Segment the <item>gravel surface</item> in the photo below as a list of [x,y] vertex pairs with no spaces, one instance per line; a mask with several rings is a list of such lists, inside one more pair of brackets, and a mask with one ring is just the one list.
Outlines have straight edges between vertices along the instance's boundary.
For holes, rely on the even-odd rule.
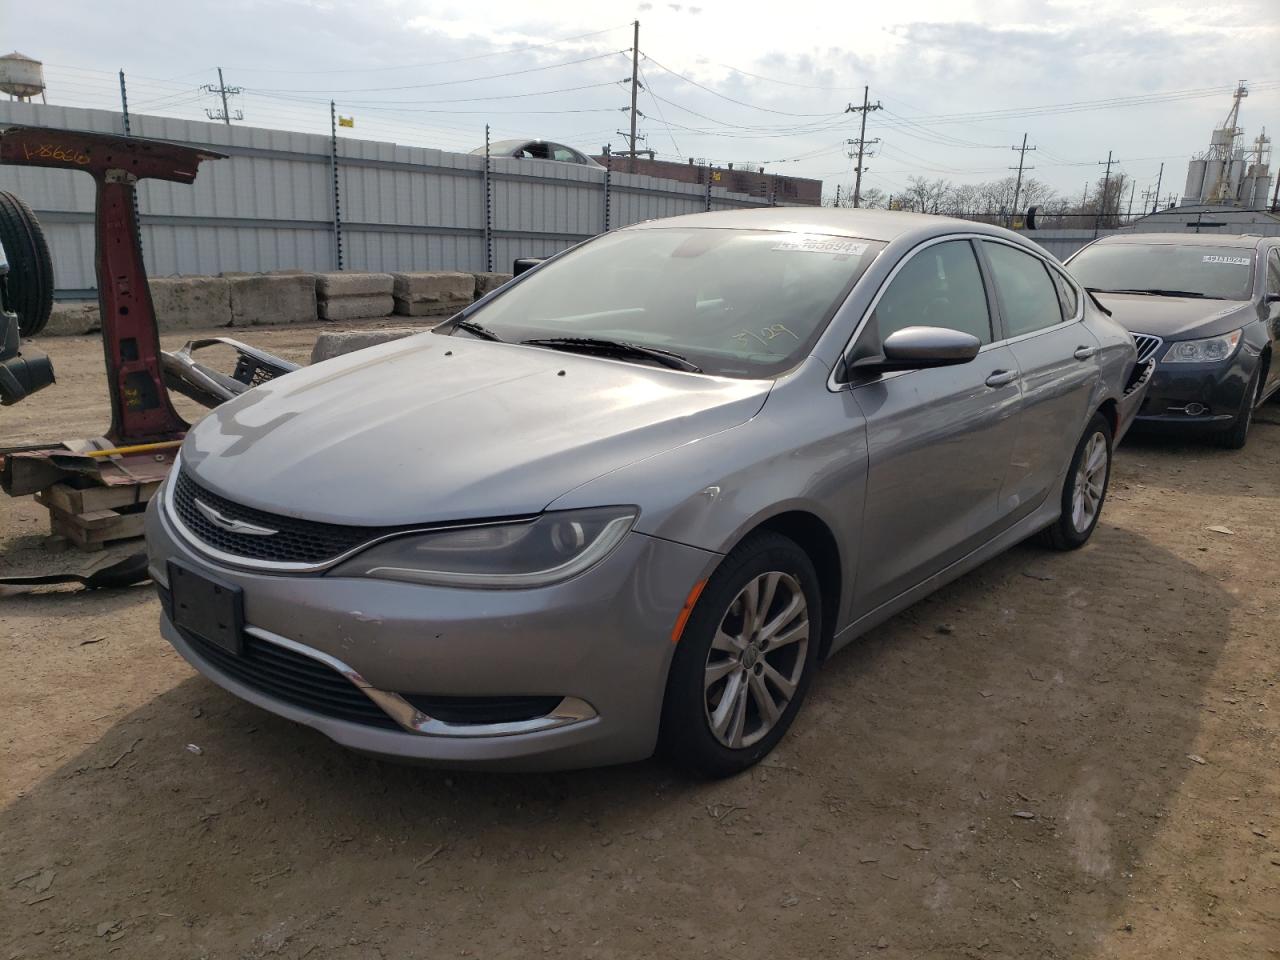
[[[756,770],[727,782],[691,783],[658,762],[556,775],[488,775],[396,766],[346,752],[317,734],[240,702],[196,674],[159,638],[150,588],[91,594],[60,588],[0,601],[0,958],[74,957],[185,958],[693,957],[776,958],[1246,958],[1280,956],[1280,610],[1277,606],[1280,404],[1263,411],[1246,451],[1147,441],[1122,447],[1100,528],[1085,550],[1058,555],[1024,544],[893,619],[829,662],[782,747]],[[0,416],[4,443],[96,433],[106,424],[100,341],[81,336],[48,341],[60,383]],[[39,565],[46,517],[31,500],[0,500],[0,567]],[[244,340],[304,360],[319,327],[245,330]]]

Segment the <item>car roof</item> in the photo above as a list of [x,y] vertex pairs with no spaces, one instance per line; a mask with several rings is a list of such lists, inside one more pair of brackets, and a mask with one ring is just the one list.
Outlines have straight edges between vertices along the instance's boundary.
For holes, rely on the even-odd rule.
[[624,229],[708,228],[768,230],[840,236],[888,242],[902,238],[926,239],[933,236],[962,232],[985,234],[1013,240],[1027,246],[1033,246],[1025,238],[1003,228],[961,219],[907,212],[867,209],[804,207],[762,207],[756,208],[683,215],[638,223]]
[[1136,233],[1113,235],[1101,238],[1096,242],[1101,245],[1128,244],[1179,244],[1236,248],[1257,248],[1266,238],[1256,235],[1244,235],[1140,232]]

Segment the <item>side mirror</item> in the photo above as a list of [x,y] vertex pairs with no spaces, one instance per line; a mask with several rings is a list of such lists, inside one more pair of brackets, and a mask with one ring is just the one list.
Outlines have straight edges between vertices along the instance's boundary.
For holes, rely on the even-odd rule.
[[889,335],[883,342],[880,356],[865,357],[850,363],[851,369],[883,372],[947,366],[967,363],[976,356],[981,346],[981,341],[973,335],[947,328],[920,326],[914,326],[901,329]]
[[518,258],[513,261],[513,268],[512,272],[513,276],[517,276],[533,268],[544,261],[545,258]]

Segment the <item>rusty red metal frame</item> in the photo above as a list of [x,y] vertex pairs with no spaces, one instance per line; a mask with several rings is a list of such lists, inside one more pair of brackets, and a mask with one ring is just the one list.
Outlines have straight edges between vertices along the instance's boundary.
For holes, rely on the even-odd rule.
[[0,163],[84,171],[93,177],[97,186],[96,217],[96,266],[104,348],[112,412],[111,425],[105,436],[116,445],[131,445],[181,437],[189,426],[174,409],[163,378],[156,316],[147,281],[137,224],[135,186],[137,180],[151,178],[189,184],[195,180],[201,160],[221,158],[225,155],[162,141],[122,137],[99,133],[11,125],[0,132]]

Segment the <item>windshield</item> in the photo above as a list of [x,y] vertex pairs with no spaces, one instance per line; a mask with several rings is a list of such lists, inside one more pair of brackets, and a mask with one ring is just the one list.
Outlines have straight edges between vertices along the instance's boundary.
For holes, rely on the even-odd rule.
[[1101,291],[1131,290],[1174,291],[1216,299],[1248,300],[1252,293],[1254,254],[1248,248],[1172,243],[1100,243],[1086,248],[1070,261],[1067,268],[1084,286]]
[[655,228],[614,232],[589,242],[525,278],[469,317],[505,341],[557,338],[590,338],[619,341],[677,353],[707,373],[742,378],[771,377],[795,365],[806,355],[849,290],[884,244],[850,238],[751,230]]

